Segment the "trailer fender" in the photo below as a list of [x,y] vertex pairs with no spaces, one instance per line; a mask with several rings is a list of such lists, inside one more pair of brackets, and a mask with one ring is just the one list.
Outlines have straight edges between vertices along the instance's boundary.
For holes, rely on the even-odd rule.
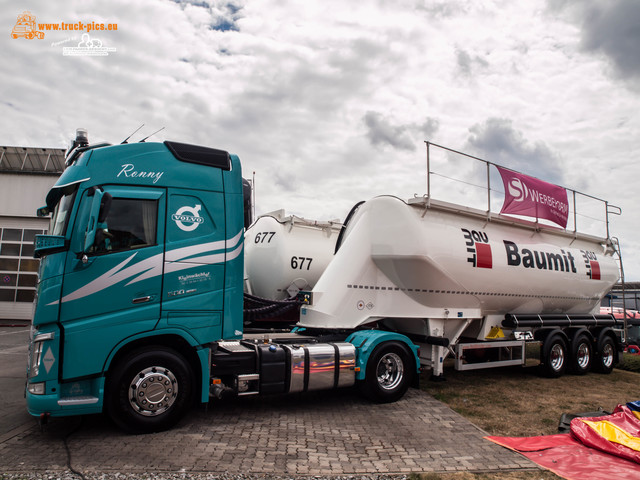
[[418,347],[406,336],[398,333],[375,330],[364,330],[352,333],[345,341],[353,344],[356,348],[356,380],[364,380],[365,378],[367,364],[370,356],[377,346],[383,343],[391,341],[399,342],[405,345],[413,355],[416,369],[416,375],[420,371],[420,362],[418,354]]
[[602,327],[600,328],[592,329],[590,333],[591,333],[596,343],[600,341],[606,334],[612,337],[615,343],[617,349],[621,351],[623,350],[622,345],[619,339],[614,330],[610,327]]
[[552,335],[556,334],[560,334],[568,344],[569,343],[569,339],[566,334],[563,330],[557,327],[551,327],[547,328],[542,328],[535,331],[534,336],[535,339],[543,343],[546,339]]
[[595,342],[595,339],[592,333],[588,328],[584,327],[573,327],[565,330],[565,332],[572,343],[576,337],[581,334],[587,335],[592,342]]

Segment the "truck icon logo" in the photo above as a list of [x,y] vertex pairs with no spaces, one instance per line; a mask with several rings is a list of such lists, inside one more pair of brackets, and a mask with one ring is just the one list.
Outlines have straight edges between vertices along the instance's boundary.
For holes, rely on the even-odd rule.
[[202,223],[204,223],[205,219],[199,215],[201,209],[201,205],[195,205],[194,207],[184,206],[178,209],[175,214],[172,215],[172,219],[180,229],[186,232],[190,232],[194,230]]
[[17,16],[17,21],[12,30],[11,35],[13,39],[17,39],[19,37],[23,37],[27,39],[32,39],[36,38],[40,39],[44,39],[44,32],[40,31],[36,28],[35,17],[28,10]]

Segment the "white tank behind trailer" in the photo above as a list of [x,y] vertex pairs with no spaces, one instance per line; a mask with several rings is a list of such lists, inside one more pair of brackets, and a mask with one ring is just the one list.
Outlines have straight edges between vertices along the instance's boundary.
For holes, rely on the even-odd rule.
[[[470,351],[499,346],[499,354],[505,356],[494,365],[524,364],[525,339],[543,340],[542,360],[549,374],[556,377],[564,372],[568,362],[576,373],[586,373],[592,365],[595,351],[601,371],[613,368],[616,340],[607,327],[615,321],[609,316],[597,316],[601,299],[618,279],[619,271],[610,241],[499,215],[428,199],[413,199],[406,203],[396,197],[377,197],[360,206],[348,223],[338,252],[313,289],[310,305],[302,308],[299,325],[308,328],[353,329],[375,324],[411,336],[421,346],[421,359],[437,377],[442,374],[442,362],[449,353],[455,354],[457,369],[480,368],[485,365],[465,362],[472,356]],[[534,315],[542,320],[522,326],[505,315]],[[576,319],[564,325],[557,317]],[[499,342],[486,341],[503,334]]]
[[245,292],[270,300],[284,300],[296,296],[299,290],[311,290],[333,257],[336,241],[342,224],[337,221],[318,222],[294,216],[285,216],[284,209],[260,216],[256,221],[245,233]]

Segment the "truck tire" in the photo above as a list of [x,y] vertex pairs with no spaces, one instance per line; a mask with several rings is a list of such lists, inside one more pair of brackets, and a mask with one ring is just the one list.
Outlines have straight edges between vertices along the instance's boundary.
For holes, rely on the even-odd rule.
[[562,335],[558,334],[550,334],[545,340],[542,347],[542,363],[544,375],[550,378],[556,378],[561,376],[565,373],[567,365],[567,345]]
[[587,334],[583,333],[577,333],[572,340],[571,345],[570,367],[571,373],[578,375],[583,375],[589,372],[593,363],[593,345],[591,340]]
[[599,373],[608,374],[612,372],[616,362],[615,358],[616,356],[616,345],[614,339],[608,334],[604,334],[599,337],[597,344],[597,353],[594,365],[594,371]]
[[366,368],[365,378],[360,384],[361,389],[366,397],[377,403],[388,403],[397,401],[405,394],[413,379],[413,361],[406,347],[398,342],[386,342],[377,346],[369,358]]
[[161,347],[150,347],[140,350],[134,351],[117,364],[108,379],[106,402],[107,412],[114,422],[122,429],[131,433],[148,433],[166,430],[176,424],[191,405],[193,398],[193,374],[187,361],[176,351]]

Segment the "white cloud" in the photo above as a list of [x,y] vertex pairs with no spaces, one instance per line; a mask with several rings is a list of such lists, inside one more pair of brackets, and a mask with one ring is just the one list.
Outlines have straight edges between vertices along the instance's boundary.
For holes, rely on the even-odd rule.
[[[144,122],[134,141],[164,126],[155,139],[198,143],[240,154],[247,176],[256,170],[259,213],[280,208],[311,218],[342,218],[356,201],[387,193],[404,197],[426,193],[424,139],[459,149],[474,147],[485,159],[524,167],[528,172],[622,205],[625,216],[612,222],[612,230],[622,240],[628,276],[640,280],[640,246],[635,240],[633,221],[640,213],[635,191],[640,123],[636,56],[630,60],[620,22],[628,26],[639,13],[630,1],[588,1],[586,8],[572,1],[443,0],[366,1],[192,1],[184,3],[166,0],[67,2],[63,5],[38,0],[28,6],[39,21],[97,21],[118,23],[118,31],[99,33],[104,44],[118,50],[107,57],[62,57],[63,45],[51,46],[71,35],[50,31],[43,40],[1,38],[6,67],[0,75],[0,144],[64,147],[78,125],[88,128],[91,139],[119,142]],[[23,7],[4,1],[0,19],[8,33]],[[535,163],[540,170],[527,169]]]

